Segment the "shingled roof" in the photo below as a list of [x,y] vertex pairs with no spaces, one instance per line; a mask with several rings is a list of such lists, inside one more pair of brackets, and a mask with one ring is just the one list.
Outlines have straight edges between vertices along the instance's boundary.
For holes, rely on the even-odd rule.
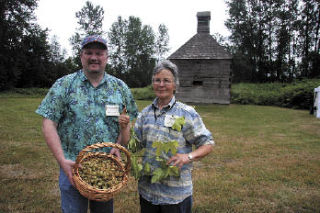
[[217,41],[210,35],[210,30],[209,26],[210,18],[210,12],[197,12],[198,21],[197,34],[195,35],[171,55],[167,59],[231,59],[232,57],[225,49],[223,46],[219,45]]
[[171,55],[167,58],[170,59],[230,59],[232,58],[230,54],[220,45],[218,43],[210,34],[198,33],[195,35],[188,41],[176,51]]

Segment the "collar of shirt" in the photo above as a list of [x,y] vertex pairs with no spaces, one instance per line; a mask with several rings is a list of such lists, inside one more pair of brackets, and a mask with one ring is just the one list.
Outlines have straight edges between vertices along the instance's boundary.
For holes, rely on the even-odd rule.
[[[89,81],[85,74],[84,74],[83,70],[82,71],[81,69],[80,76],[81,81],[85,82],[83,81]],[[104,72],[104,76],[100,83],[99,82],[99,86],[105,83],[106,81],[107,83],[108,75],[108,74]]]
[[[175,103],[176,101],[175,96],[172,97],[174,98],[172,98],[167,106],[163,107],[163,109],[171,109]],[[158,98],[154,99],[154,100],[152,104],[153,109],[158,109],[157,102],[158,102]]]

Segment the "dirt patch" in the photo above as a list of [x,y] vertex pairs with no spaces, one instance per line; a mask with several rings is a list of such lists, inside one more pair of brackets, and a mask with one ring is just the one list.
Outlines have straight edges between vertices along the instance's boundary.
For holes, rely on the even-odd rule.
[[35,179],[40,177],[43,176],[43,172],[40,172],[37,170],[32,169],[23,167],[21,164],[6,164],[4,165],[0,165],[0,178],[3,179]]

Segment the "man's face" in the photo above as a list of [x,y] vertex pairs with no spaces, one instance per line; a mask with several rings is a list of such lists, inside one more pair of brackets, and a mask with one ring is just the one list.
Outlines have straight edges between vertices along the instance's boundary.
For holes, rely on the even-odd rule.
[[107,62],[107,58],[108,58],[107,54],[107,50],[95,47],[89,47],[91,48],[86,48],[82,50],[81,55],[81,60],[83,68],[84,71],[90,73],[96,73],[103,72],[105,69]]

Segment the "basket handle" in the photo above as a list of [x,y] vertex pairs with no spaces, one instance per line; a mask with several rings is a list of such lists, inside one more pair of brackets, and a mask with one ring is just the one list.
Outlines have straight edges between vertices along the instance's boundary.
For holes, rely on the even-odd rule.
[[76,166],[80,164],[80,161],[85,154],[90,151],[94,149],[104,148],[106,147],[110,147],[119,149],[119,150],[124,152],[127,158],[127,161],[125,167],[125,172],[128,173],[131,167],[131,163],[130,154],[128,150],[124,147],[119,144],[114,143],[110,142],[100,142],[102,143],[98,143],[91,145],[90,145],[84,148],[79,154],[76,160]]

